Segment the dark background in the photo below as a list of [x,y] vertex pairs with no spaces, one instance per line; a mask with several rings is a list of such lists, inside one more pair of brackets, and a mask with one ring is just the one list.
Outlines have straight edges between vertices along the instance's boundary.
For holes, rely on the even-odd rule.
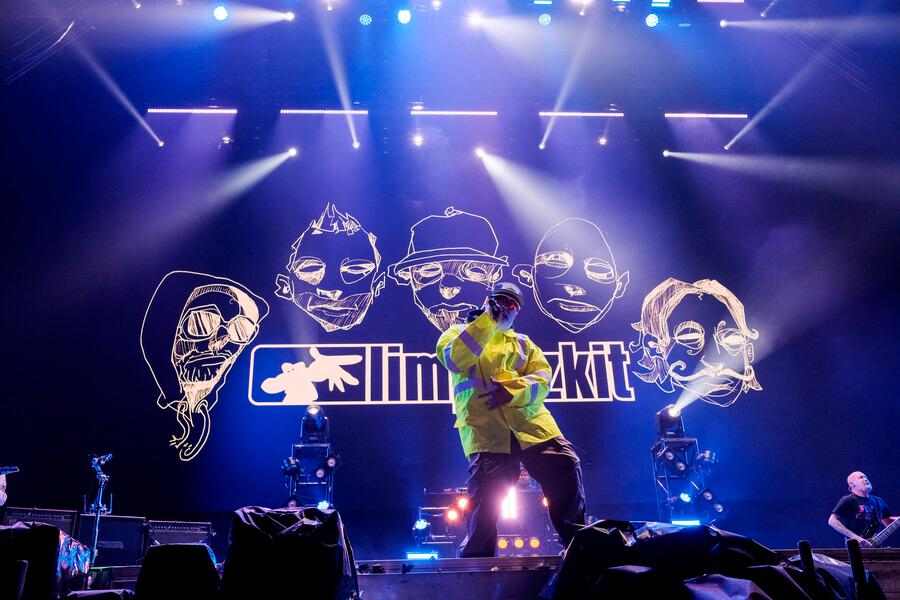
[[[846,30],[784,33],[718,28],[719,9],[735,19],[759,14],[760,4],[678,12],[693,27],[646,29],[641,9],[618,19],[603,10],[582,20],[558,5],[550,28],[534,25],[509,48],[465,27],[461,10],[418,11],[407,29],[397,25],[387,4],[369,5],[376,23],[363,29],[350,2],[328,13],[345,64],[351,100],[371,113],[354,119],[362,148],[355,151],[343,117],[278,117],[277,108],[340,108],[312,5],[290,4],[298,20],[239,32],[203,18],[194,28],[167,26],[168,3],[84,3],[70,10],[29,1],[4,4],[3,217],[5,368],[0,463],[22,466],[9,480],[10,505],[74,508],[93,490],[88,453],[115,453],[109,467],[115,512],[159,519],[214,519],[222,551],[228,512],[244,504],[279,505],[285,497],[279,465],[298,436],[302,407],[253,407],[246,398],[249,350],[235,364],[212,415],[212,435],[197,460],[182,464],[166,443],[175,426],[173,413],[156,408],[157,390],[138,347],[142,315],[157,284],[167,272],[182,268],[236,279],[267,299],[272,309],[254,343],[401,342],[408,351],[432,352],[437,332],[412,303],[409,290],[389,282],[360,327],[328,335],[291,304],[274,296],[274,283],[298,234],[332,201],[378,236],[383,268],[405,256],[411,224],[450,205],[489,217],[512,264],[528,262],[542,231],[561,218],[581,216],[605,230],[620,270],[631,272],[627,293],[601,322],[579,334],[567,334],[530,304],[516,325],[547,350],[560,341],[632,341],[643,295],[665,278],[720,280],[745,303],[749,325],[760,331],[757,373],[764,390],[747,394],[727,410],[697,403],[684,412],[688,431],[721,457],[709,484],[731,509],[722,526],[782,548],[805,536],[821,547],[841,543],[825,522],[851,471],[864,470],[890,505],[900,506],[896,419],[898,200],[897,38],[883,5],[859,2],[844,10],[882,33],[849,35]],[[388,407],[328,407],[335,447],[342,457],[335,497],[359,557],[397,556],[404,551],[423,489],[463,485],[465,464],[448,405]],[[582,452],[590,514],[639,520],[656,518],[649,449],[656,437],[654,415],[673,398],[634,377],[635,403],[549,404],[562,429]],[[744,122],[672,123],[661,118],[664,111],[757,112],[802,71],[795,89],[731,152],[771,160],[746,171],[662,158],[663,148],[718,153]],[[553,215],[506,204],[472,150],[478,144],[569,191],[553,199]],[[68,44],[20,76],[23,48],[54,40],[72,17],[81,43],[105,68],[167,145],[159,149]],[[609,123],[607,147],[596,144],[606,120],[559,120],[544,152],[536,149],[545,125],[536,112],[552,109],[580,38],[588,30],[587,55],[563,109],[604,110],[614,103],[627,117]],[[234,168],[294,145],[301,154],[237,197],[210,203],[203,195]],[[430,108],[499,110],[494,119],[414,119],[407,114],[412,101]],[[238,107],[238,117],[144,115],[148,106],[210,106]],[[841,16],[837,3],[782,6],[769,17]],[[407,140],[418,124],[427,138],[417,150]]]

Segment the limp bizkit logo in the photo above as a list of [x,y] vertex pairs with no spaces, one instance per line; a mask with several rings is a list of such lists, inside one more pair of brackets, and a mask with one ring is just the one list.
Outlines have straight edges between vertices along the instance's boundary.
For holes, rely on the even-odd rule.
[[[434,354],[406,352],[400,343],[376,344],[313,344],[257,345],[252,349],[248,395],[252,404],[270,406],[287,406],[306,405],[313,402],[345,405],[418,404],[450,403],[453,398],[449,373],[442,367]],[[624,342],[589,342],[587,349],[578,349],[575,343],[559,342],[555,351],[544,352],[553,370],[547,401],[571,402],[576,401],[592,402],[635,401],[634,391],[629,379],[630,358]]]

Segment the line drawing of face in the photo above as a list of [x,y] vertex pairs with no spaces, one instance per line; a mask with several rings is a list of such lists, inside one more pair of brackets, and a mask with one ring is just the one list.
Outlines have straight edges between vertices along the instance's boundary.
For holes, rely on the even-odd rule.
[[[639,340],[630,344],[630,352],[642,354],[637,363],[647,371],[634,373],[644,381],[655,384],[666,393],[674,392],[676,388],[685,390],[692,396],[714,405],[725,407],[734,403],[740,395],[749,391],[762,389],[755,375],[753,342],[759,338],[758,332],[747,326],[743,305],[732,292],[716,281],[708,279],[688,283],[669,277],[646,295],[642,306],[641,321],[631,325],[639,334]],[[706,296],[717,301],[711,303]]]
[[141,345],[143,356],[161,392],[156,402],[161,408],[174,410],[181,432],[170,439],[170,444],[177,449],[181,460],[188,461],[196,457],[207,441],[210,430],[210,412],[218,401],[218,392],[224,384],[228,373],[242,351],[258,334],[259,324],[268,313],[269,308],[266,302],[241,284],[226,278],[188,271],[173,271],[165,276],[157,287],[146,311],[141,331]]
[[411,227],[411,236],[407,257],[388,267],[388,274],[397,284],[411,287],[415,304],[439,331],[444,331],[452,325],[465,323],[469,311],[479,308],[495,282],[501,278],[503,266],[508,266],[507,257],[497,255],[499,244],[491,223],[484,217],[448,207],[442,215],[429,215]]
[[569,218],[558,223],[545,233],[536,248],[532,265],[515,265],[513,274],[521,285],[532,288],[536,303],[542,312],[569,332],[577,333],[599,322],[610,310],[615,300],[624,295],[630,277],[629,272],[619,273],[605,236],[596,224],[582,218]]
[[287,273],[276,276],[276,295],[292,302],[321,325],[325,331],[348,330],[362,322],[369,308],[384,286],[385,280],[384,273],[378,273],[381,257],[376,247],[376,236],[362,228],[358,220],[348,213],[342,213],[329,202],[318,220],[312,221],[309,226],[292,245],[292,253],[286,266]]

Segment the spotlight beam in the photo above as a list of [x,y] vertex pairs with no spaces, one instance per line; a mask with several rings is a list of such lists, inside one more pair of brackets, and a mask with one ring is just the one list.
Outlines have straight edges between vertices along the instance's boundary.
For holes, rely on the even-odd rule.
[[71,44],[81,58],[107,90],[147,133],[155,142],[157,146],[162,147],[164,143],[146,121],[139,113],[135,107],[118,85],[104,68],[91,53],[88,49],[83,46],[78,40],[73,40]]
[[835,54],[837,42],[833,40],[817,53],[796,73],[788,80],[760,111],[759,110],[723,148],[729,150],[743,137],[754,128],[774,110],[782,104],[800,88],[812,75],[819,64],[826,61]]
[[326,15],[320,11],[316,11],[318,26],[326,51],[332,75],[338,94],[351,137],[353,148],[359,148],[359,142],[353,118],[348,82],[344,65],[333,28],[326,20]]
[[900,162],[878,162],[855,160],[827,159],[804,157],[746,155],[718,153],[701,153],[665,151],[666,156],[696,163],[715,168],[728,170],[761,178],[778,181],[827,192],[834,195],[840,195],[872,201],[877,198],[885,198],[883,208],[898,211],[897,204],[886,199],[900,196]]
[[554,104],[552,113],[557,113],[550,117],[540,143],[541,148],[545,147],[548,139],[555,125],[559,113],[567,100],[587,54],[591,39],[590,28],[585,28],[582,32],[579,43]]
[[559,198],[576,199],[584,194],[577,185],[568,186],[557,180],[548,177],[545,173],[529,169],[521,165],[482,150],[479,155],[492,181],[509,209],[509,213],[521,228],[538,239],[545,233],[548,222],[556,222],[564,218],[565,207]]

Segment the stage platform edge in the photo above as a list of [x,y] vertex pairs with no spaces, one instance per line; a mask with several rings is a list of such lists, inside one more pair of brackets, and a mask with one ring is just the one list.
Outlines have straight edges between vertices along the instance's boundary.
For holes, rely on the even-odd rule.
[[[436,595],[444,600],[458,600],[476,598],[490,598],[494,600],[536,600],[540,591],[560,561],[560,556],[413,560],[393,559],[356,561],[359,572],[359,585],[363,600],[434,600]],[[900,549],[862,549],[865,567],[878,578],[888,600],[900,600]],[[95,569],[93,573],[103,575],[95,578],[93,590],[98,584],[104,587],[134,589],[140,566],[119,566]],[[815,553],[848,562],[846,548],[834,549],[813,549]],[[796,555],[797,550],[776,550],[786,558]],[[222,564],[218,568],[221,575]]]

